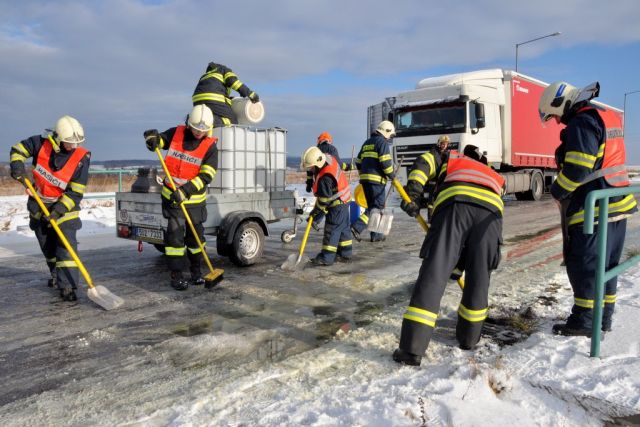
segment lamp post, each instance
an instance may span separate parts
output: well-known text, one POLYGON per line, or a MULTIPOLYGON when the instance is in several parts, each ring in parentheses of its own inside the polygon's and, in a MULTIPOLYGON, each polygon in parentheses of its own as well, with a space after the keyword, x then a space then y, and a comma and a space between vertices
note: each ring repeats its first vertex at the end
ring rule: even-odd
POLYGON ((515 46, 516 50, 515 65, 515 70, 517 73, 518 69, 518 50, 519 46, 536 41, 549 37, 558 36, 562 33, 560 32, 555 32, 550 34, 542 36, 526 41, 519 43, 518 42, 515 46))
POLYGON ((626 103, 627 95, 638 93, 640 92, 640 90, 637 90, 625 93, 624 94, 623 113, 623 137, 626 137, 625 131, 626 125, 626 103))

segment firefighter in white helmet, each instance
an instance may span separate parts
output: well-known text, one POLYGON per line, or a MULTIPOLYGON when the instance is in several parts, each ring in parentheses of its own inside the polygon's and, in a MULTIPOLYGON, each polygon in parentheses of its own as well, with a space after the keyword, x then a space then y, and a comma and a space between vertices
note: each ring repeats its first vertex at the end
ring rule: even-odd
POLYGON ((218 152, 216 144, 217 138, 211 136, 214 120, 211 110, 205 105, 196 105, 188 116, 185 124, 170 128, 160 133, 155 128, 144 132, 146 147, 153 152, 157 148, 168 150, 165 162, 177 188, 174 192, 165 177, 161 195, 163 216, 168 219, 167 233, 164 237, 165 251, 170 272, 170 285, 177 290, 186 290, 189 285, 202 285, 205 281, 202 275, 202 256, 200 248, 190 229, 186 227, 184 215, 180 207, 181 202, 186 207, 201 241, 205 242, 203 222, 207 219, 206 204, 207 186, 212 182, 217 172, 218 152), (189 260, 190 280, 183 278, 183 271, 186 267, 186 260, 189 260))
POLYGON ((321 252, 310 261, 316 265, 330 266, 337 260, 343 262, 350 262, 352 254, 352 239, 349 227, 349 203, 351 199, 351 194, 348 180, 337 159, 330 155, 322 152, 317 146, 306 149, 302 156, 302 167, 312 172, 314 176, 314 180, 312 188, 313 193, 316 197, 316 204, 309 217, 315 219, 322 215, 326 216, 323 241, 321 252))
POLYGON ((10 156, 11 176, 22 183, 27 179, 31 180, 27 173, 24 161, 32 157, 34 187, 50 213, 49 217, 45 216, 32 196, 28 198, 27 206, 30 216, 29 226, 34 231, 50 272, 48 287, 59 289, 61 298, 66 301, 73 301, 77 300, 75 292, 79 277, 78 267, 50 224, 48 219, 54 219, 73 249, 77 250, 76 234, 82 225, 79 217, 80 205, 87 185, 90 162, 90 152, 81 146, 85 141, 84 129, 75 118, 65 115, 58 120, 52 133, 45 136, 36 135, 21 141, 11 147, 10 156))
MULTIPOLYGON (((387 181, 395 178, 392 158, 389 146, 392 138, 395 134, 395 126, 389 121, 385 120, 380 123, 375 131, 363 144, 355 160, 356 165, 367 203, 367 207, 357 221, 352 224, 351 228, 354 238, 360 242, 361 234, 367 227, 370 213, 372 209, 383 209, 385 201, 385 190, 387 181)), ((371 242, 377 242, 385 240, 385 236, 381 233, 370 232, 371 242)))
MULTIPOLYGON (((561 134, 561 143, 555 154, 560 171, 551 188, 551 194, 559 205, 566 236, 563 252, 568 276, 573 289, 574 303, 566 323, 554 324, 552 330, 555 334, 591 336, 594 304, 598 231, 590 235, 583 234, 585 201, 588 194, 595 190, 629 186, 630 182, 624 163, 625 149, 620 115, 611 110, 592 104, 589 100, 598 96, 600 87, 597 81, 581 90, 565 82, 558 81, 545 88, 539 102, 539 112, 542 123, 551 120, 567 125, 561 134)), ((609 270, 618 265, 623 249, 626 232, 626 218, 638 210, 633 194, 608 198, 607 243, 605 258, 605 269, 609 270)), ((603 331, 611 330, 613 313, 616 299, 617 277, 612 277, 605 286, 603 318, 601 327, 603 331)))

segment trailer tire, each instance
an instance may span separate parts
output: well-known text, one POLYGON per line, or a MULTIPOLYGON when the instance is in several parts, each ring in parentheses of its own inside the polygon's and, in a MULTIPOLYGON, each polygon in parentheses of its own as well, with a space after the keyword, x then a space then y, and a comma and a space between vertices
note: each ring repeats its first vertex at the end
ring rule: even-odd
POLYGON ((286 230, 281 234, 281 238, 282 242, 286 243, 290 243, 293 239, 295 236, 295 235, 292 231, 286 230))
POLYGON ((262 228, 258 223, 249 220, 240 224, 235 232, 229 253, 229 257, 234 264, 238 266, 248 266, 257 262, 261 257, 263 252, 265 236, 262 228))
POLYGON ((544 181, 541 173, 537 172, 534 172, 531 177, 530 190, 524 193, 527 200, 539 201, 544 193, 544 181))
POLYGON ((153 245, 155 249, 162 253, 163 255, 165 252, 165 245, 163 244, 156 244, 154 243, 153 245))

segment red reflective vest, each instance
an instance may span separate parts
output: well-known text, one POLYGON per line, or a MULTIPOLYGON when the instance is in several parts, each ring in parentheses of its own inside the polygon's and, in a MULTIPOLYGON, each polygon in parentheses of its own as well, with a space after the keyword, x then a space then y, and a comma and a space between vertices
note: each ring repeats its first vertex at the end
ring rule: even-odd
MULTIPOLYGON (((183 145, 185 132, 187 131, 187 126, 182 125, 177 127, 171 142, 165 161, 167 168, 177 187, 179 187, 199 175, 202 162, 208 150, 217 142, 217 138, 211 137, 206 137, 201 140, 197 148, 191 151, 186 150, 183 145)), ((171 189, 167 178, 165 178, 165 185, 171 189)))
POLYGON ((36 191, 46 203, 51 203, 57 201, 64 193, 80 161, 89 151, 81 147, 75 148, 65 164, 60 170, 54 171, 49 165, 53 148, 50 141, 45 140, 39 152, 33 173, 36 191))
POLYGON ((626 160, 622 122, 617 114, 610 110, 599 110, 593 107, 590 106, 579 109, 577 113, 583 112, 589 110, 593 110, 597 112, 604 122, 606 130, 605 139, 605 144, 602 165, 600 169, 589 174, 581 183, 581 185, 599 178, 603 177, 608 184, 615 187, 622 187, 629 186, 630 182, 626 168, 624 164, 626 160))
POLYGON ((449 155, 449 159, 447 165, 447 172, 443 182, 465 182, 480 185, 489 188, 498 195, 502 195, 504 184, 504 178, 492 169, 482 163, 453 151, 449 155))
POLYGON ((346 176, 341 169, 336 159, 330 155, 326 153, 326 165, 319 171, 312 188, 313 193, 316 194, 318 189, 317 190, 318 183, 323 176, 329 174, 337 183, 337 189, 335 194, 329 199, 332 201, 339 199, 344 203, 348 203, 351 199, 351 193, 348 180, 346 176))

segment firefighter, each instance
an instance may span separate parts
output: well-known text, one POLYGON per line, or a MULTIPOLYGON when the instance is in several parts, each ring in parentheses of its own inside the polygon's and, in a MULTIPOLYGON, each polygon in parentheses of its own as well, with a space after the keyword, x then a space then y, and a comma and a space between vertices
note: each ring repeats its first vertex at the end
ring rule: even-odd
MULTIPOLYGON (((392 159, 389 147, 392 138, 395 134, 394 124, 386 120, 381 122, 370 138, 366 140, 361 148, 355 161, 367 203, 367 207, 359 218, 351 225, 351 230, 355 239, 361 242, 361 234, 367 227, 370 213, 372 209, 383 209, 385 202, 385 194, 386 182, 395 178, 392 159)), ((370 232, 371 242, 385 241, 385 236, 381 233, 370 232)))
MULTIPOLYGON (((326 132, 322 132, 317 139, 317 146, 323 153, 331 155, 338 163, 343 171, 347 171, 352 169, 351 165, 340 161, 340 157, 337 148, 333 144, 333 139, 330 133, 326 132)), ((307 170, 306 187, 306 192, 308 193, 312 192, 313 180, 314 175, 312 170, 307 170)))
POLYGON ((82 225, 79 215, 80 211, 80 204, 86 188, 90 163, 90 152, 79 145, 85 142, 84 130, 81 125, 75 118, 65 115, 58 120, 52 134, 45 136, 33 136, 12 146, 10 153, 11 176, 22 183, 28 178, 25 168, 24 161, 32 156, 34 187, 50 213, 49 217, 44 216, 32 194, 28 199, 27 206, 30 216, 29 228, 34 231, 50 272, 49 287, 59 289, 61 298, 65 301, 77 301, 76 292, 79 276, 78 266, 56 233, 55 229, 50 226, 49 219, 54 219, 72 248, 77 251, 76 233, 82 225))
POLYGON ((458 310, 456 336, 461 349, 472 349, 479 340, 482 327, 488 311, 488 292, 491 271, 497 268, 500 260, 499 246, 502 238, 502 218, 504 206, 501 198, 504 188, 504 178, 483 163, 487 161, 475 146, 468 145, 463 155, 452 151, 443 163, 416 160, 405 189, 413 202, 400 205, 411 216, 419 215, 420 208, 415 200, 421 196, 426 181, 436 179, 438 183, 431 226, 422 245, 420 256, 423 260, 408 308, 404 314, 399 347, 392 355, 396 362, 411 365, 419 365, 433 333, 438 315, 441 298, 450 275, 464 251, 468 255, 463 258, 466 280, 458 310))
POLYGON ((177 126, 160 133, 155 129, 144 131, 147 149, 154 152, 157 148, 168 150, 165 160, 167 168, 173 179, 177 189, 173 191, 166 177, 161 194, 163 215, 168 221, 167 233, 164 237, 165 251, 170 272, 170 285, 177 290, 186 290, 190 284, 195 286, 204 284, 205 280, 202 276, 202 255, 196 239, 186 225, 185 218, 180 206, 183 202, 187 210, 201 241, 205 243, 203 223, 207 220, 206 199, 207 187, 213 180, 216 174, 218 165, 218 150, 216 145, 217 139, 211 136, 214 121, 213 112, 205 105, 196 105, 187 118, 186 125, 177 126), (183 278, 182 271, 186 266, 185 254, 189 262, 190 280, 183 278))
POLYGON ((215 121, 214 126, 221 127, 233 124, 237 124, 237 117, 231 107, 232 102, 231 89, 237 92, 243 97, 248 97, 251 102, 255 103, 259 102, 259 98, 258 94, 247 87, 244 83, 240 81, 235 73, 229 68, 224 65, 210 62, 207 67, 205 72, 200 78, 192 96, 192 101, 194 106, 203 104, 208 106, 213 113, 215 121))
POLYGON ((350 262, 352 254, 352 240, 349 225, 349 203, 351 199, 351 193, 348 180, 345 174, 341 169, 339 161, 329 154, 325 154, 317 147, 309 147, 302 155, 303 168, 313 171, 315 177, 312 190, 316 198, 316 204, 309 217, 314 219, 322 214, 326 216, 322 250, 311 262, 316 265, 330 266, 337 260, 342 262, 350 262))
MULTIPOLYGON (((566 126, 558 153, 560 171, 551 188, 551 194, 560 208, 567 230, 567 237, 564 250, 566 270, 573 290, 574 302, 569 316, 565 323, 555 324, 552 328, 553 334, 566 335, 591 336, 595 288, 598 232, 588 235, 583 233, 584 212, 586 195, 594 190, 629 186, 630 182, 624 165, 625 151, 621 120, 617 114, 594 105, 589 101, 599 95, 599 83, 594 83, 581 90, 565 82, 556 82, 546 87, 539 101, 539 113, 543 123, 552 119, 566 126)), ((626 218, 638 210, 633 194, 608 198, 607 241, 604 266, 608 271, 618 265, 624 245, 627 222, 626 218)), ((605 285, 602 331, 610 331, 616 299, 617 277, 612 277, 605 285)), ((599 212, 596 207, 596 221, 599 212)))

